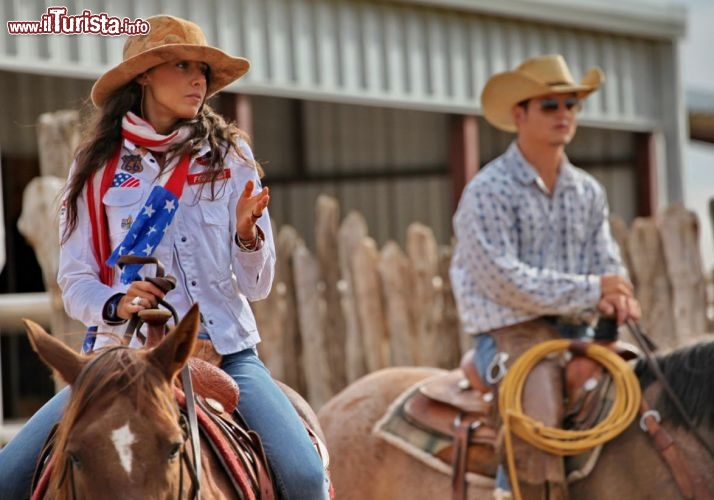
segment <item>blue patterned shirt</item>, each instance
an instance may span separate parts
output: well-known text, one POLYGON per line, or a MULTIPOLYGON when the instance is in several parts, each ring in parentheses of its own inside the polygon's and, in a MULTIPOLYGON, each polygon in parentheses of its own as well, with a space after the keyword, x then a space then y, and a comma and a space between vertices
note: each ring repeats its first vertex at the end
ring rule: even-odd
POLYGON ((564 160, 551 196, 536 170, 527 162, 514 141, 505 153, 484 167, 465 188, 453 221, 457 241, 450 269, 450 275, 463 329, 473 335, 546 315, 575 315, 586 309, 595 308, 600 297, 600 276, 604 274, 625 274, 617 244, 611 236, 608 218, 609 211, 603 187, 591 176, 564 160))

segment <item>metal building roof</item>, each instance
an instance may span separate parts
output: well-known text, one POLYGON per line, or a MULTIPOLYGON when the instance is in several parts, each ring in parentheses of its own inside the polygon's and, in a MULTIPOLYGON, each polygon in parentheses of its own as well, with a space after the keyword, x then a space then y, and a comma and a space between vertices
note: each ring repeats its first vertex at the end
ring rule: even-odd
MULTIPOLYGON (((462 114, 479 113, 479 93, 492 73, 512 68, 527 57, 547 53, 563 53, 577 79, 592 65, 601 65, 607 78, 602 90, 589 97, 580 119, 583 125, 663 134, 667 169, 675 172, 680 168, 685 126, 677 41, 684 31, 684 10, 666 2, 623 0, 382 0, 214 0, 202 4, 180 0, 129 0, 120 3, 101 0, 75 0, 70 8, 136 19, 164 12, 193 20, 203 28, 210 43, 253 61, 249 74, 226 90, 255 94, 340 103, 371 105, 462 114)), ((84 34, 34 36, 1 34, 0 39, 0 69, 33 74, 93 79, 120 60, 123 38, 84 34)), ((8 20, 38 20, 53 2, 49 0, 12 0, 5 3, 3 11, 8 20)), ((677 174, 666 182, 674 200, 681 192, 677 174)))
MULTIPOLYGON (((244 55, 253 61, 249 75, 228 90, 321 100, 382 105, 472 114, 479 106, 478 92, 492 72, 508 69, 527 56, 552 52, 564 53, 578 76, 591 65, 602 65, 607 77, 605 89, 585 113, 586 120, 638 129, 656 126, 659 82, 646 83, 661 71, 669 44, 660 40, 682 34, 680 17, 661 7, 629 12, 626 2, 618 2, 616 7, 589 0, 558 2, 554 0, 399 0, 391 2, 315 0, 217 0, 200 7, 181 1, 167 2, 135 0, 107 3, 101 0, 76 1, 77 14, 84 9, 132 19, 141 18, 163 11, 194 20, 205 30, 209 41, 232 53, 244 55)), ((119 61, 124 37, 106 37, 95 35, 10 35, 4 32, 0 37, 0 69, 93 79, 119 61)), ((52 2, 40 0, 14 0, 4 7, 9 20, 38 20, 52 2)))

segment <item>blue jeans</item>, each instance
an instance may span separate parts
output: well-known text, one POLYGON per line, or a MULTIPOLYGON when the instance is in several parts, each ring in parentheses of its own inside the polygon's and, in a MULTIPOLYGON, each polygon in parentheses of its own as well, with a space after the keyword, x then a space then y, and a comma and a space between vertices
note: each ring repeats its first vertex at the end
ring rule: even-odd
POLYGON ((70 394, 69 388, 64 388, 53 397, 33 415, 13 439, 4 447, 0 451, 0 500, 22 500, 30 497, 31 482, 36 462, 52 426, 60 421, 70 394))
POLYGON ((327 499, 329 485, 321 461, 299 416, 287 397, 272 379, 268 370, 252 348, 240 352, 224 356, 221 368, 225 371, 238 383, 240 390, 239 410, 249 427, 260 435, 267 458, 270 463, 279 498, 286 500, 316 500, 327 499))
MULTIPOLYGON (((321 461, 297 413, 288 399, 272 379, 269 372, 252 348, 225 356, 221 367, 240 385, 240 395, 239 410, 250 428, 256 431, 260 436, 271 467, 279 498, 285 500, 318 500, 328 498, 328 484, 321 461)), ((60 420, 69 396, 69 389, 65 388, 48 401, 26 424, 7 446, 0 450, 0 500, 21 500, 29 497, 32 477, 37 458, 52 426, 60 420)))

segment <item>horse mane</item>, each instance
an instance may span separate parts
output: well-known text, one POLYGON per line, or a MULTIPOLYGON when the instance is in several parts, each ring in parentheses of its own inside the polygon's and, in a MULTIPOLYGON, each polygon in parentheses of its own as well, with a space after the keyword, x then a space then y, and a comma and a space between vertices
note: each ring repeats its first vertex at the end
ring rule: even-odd
MULTIPOLYGON (((710 429, 714 429, 714 390, 711 382, 714 378, 714 341, 706 341, 697 344, 675 350, 667 354, 658 355, 656 359, 663 374, 673 390, 678 396, 684 408, 696 426, 705 425, 710 429)), ((686 424, 674 405, 664 391, 662 390, 654 404, 660 412, 662 418, 672 422, 676 426, 685 426, 686 424)), ((635 367, 635 372, 639 379, 643 391, 651 384, 658 380, 645 359, 639 359, 635 367)))
POLYGON ((73 384, 70 398, 62 419, 57 428, 54 449, 55 462, 51 488, 60 491, 69 492, 69 481, 64 480, 66 466, 62 455, 66 448, 71 431, 91 406, 103 405, 121 394, 132 400, 137 409, 144 414, 160 415, 164 414, 168 417, 176 405, 172 390, 161 371, 147 359, 145 350, 134 349, 123 346, 111 346, 97 351, 86 364, 73 384))

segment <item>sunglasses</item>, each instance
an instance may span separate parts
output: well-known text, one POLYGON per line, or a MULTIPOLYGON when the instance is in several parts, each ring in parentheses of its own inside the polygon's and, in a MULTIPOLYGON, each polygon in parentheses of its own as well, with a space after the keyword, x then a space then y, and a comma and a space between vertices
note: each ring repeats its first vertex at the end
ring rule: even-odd
POLYGON ((561 102, 562 102, 567 110, 572 111, 578 111, 580 108, 580 100, 576 97, 569 97, 563 100, 555 98, 545 98, 540 100, 540 107, 542 112, 547 113, 551 113, 556 111, 559 109, 561 102))

